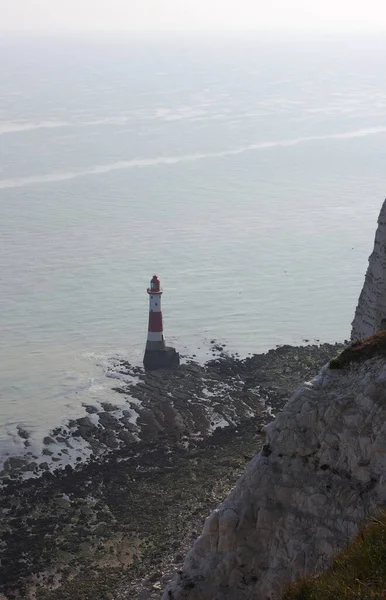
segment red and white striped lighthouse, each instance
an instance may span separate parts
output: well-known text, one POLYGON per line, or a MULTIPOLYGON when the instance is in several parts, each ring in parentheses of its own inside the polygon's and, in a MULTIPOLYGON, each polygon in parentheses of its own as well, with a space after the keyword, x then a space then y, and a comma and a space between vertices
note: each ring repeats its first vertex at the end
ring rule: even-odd
POLYGON ((149 297, 149 319, 147 341, 143 362, 146 370, 167 369, 178 367, 179 363, 179 354, 173 347, 166 347, 163 334, 163 323, 161 305, 161 297, 162 293, 158 277, 154 275, 150 282, 150 286, 147 290, 149 297))
POLYGON ((161 301, 162 291, 160 287, 160 282, 156 274, 154 275, 150 282, 150 286, 147 290, 149 297, 149 317, 148 332, 146 348, 147 351, 159 351, 165 350, 165 343, 163 333, 163 323, 161 305, 161 301))

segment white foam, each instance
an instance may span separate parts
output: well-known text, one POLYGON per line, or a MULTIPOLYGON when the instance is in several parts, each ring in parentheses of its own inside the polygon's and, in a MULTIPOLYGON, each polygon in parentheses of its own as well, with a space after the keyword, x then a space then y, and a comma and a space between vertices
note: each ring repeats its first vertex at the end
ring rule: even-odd
POLYGON ((378 135, 386 133, 386 126, 382 126, 355 130, 347 132, 315 136, 307 136, 285 140, 269 141, 264 141, 236 148, 216 152, 202 153, 195 153, 177 156, 162 156, 151 158, 137 158, 129 160, 124 160, 102 165, 96 165, 90 168, 78 171, 56 172, 19 178, 0 180, 0 189, 16 188, 45 183, 55 183, 74 179, 80 177, 105 174, 110 172, 128 169, 141 168, 164 165, 172 165, 184 162, 192 162, 214 158, 220 158, 239 155, 247 152, 278 147, 290 147, 305 143, 329 140, 344 140, 378 135))
POLYGON ((119 125, 127 123, 129 119, 127 116, 121 116, 117 117, 107 117, 103 119, 99 119, 87 121, 67 121, 53 120, 31 121, 6 121, 0 122, 0 135, 44 129, 53 129, 70 127, 73 128, 83 128, 92 126, 107 125, 119 125))
POLYGON ((225 420, 222 416, 215 413, 212 417, 212 423, 209 429, 211 433, 215 431, 217 429, 226 427, 233 422, 225 420))
POLYGON ((211 391, 206 388, 203 388, 202 393, 202 395, 206 398, 208 398, 216 396, 216 394, 215 393, 211 391))
POLYGON ((23 132, 42 128, 47 129, 59 128, 68 126, 69 123, 62 121, 52 121, 30 122, 14 122, 10 121, 8 122, 0 122, 0 135, 3 135, 11 133, 23 132))

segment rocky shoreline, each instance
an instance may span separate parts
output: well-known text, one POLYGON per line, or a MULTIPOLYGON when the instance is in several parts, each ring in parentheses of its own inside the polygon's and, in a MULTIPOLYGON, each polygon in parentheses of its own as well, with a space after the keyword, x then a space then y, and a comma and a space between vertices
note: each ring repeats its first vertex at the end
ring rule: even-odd
POLYGON ((6 464, 1 476, 0 522, 1 592, 10 600, 14 598, 101 600, 152 600, 159 597, 164 586, 200 532, 204 519, 232 488, 248 462, 262 447, 261 429, 283 406, 290 395, 302 381, 312 378, 325 363, 343 349, 343 344, 324 344, 319 346, 280 347, 267 353, 242 359, 225 354, 222 347, 214 359, 201 366, 190 358, 175 371, 146 373, 124 361, 115 361, 108 375, 117 378, 118 385, 114 389, 126 406, 109 404, 101 407, 85 406, 87 415, 53 432, 45 441, 47 460, 39 464, 29 458, 6 464), (74 467, 69 464, 57 469, 59 462, 81 447, 87 448, 86 461, 79 455, 74 467))

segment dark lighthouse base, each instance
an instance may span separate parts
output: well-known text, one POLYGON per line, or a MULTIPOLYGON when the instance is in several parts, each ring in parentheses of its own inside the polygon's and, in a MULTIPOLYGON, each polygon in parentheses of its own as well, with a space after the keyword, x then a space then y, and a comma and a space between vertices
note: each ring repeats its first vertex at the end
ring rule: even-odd
POLYGON ((146 350, 144 356, 143 362, 145 370, 171 369, 178 367, 180 363, 180 359, 179 354, 173 347, 167 347, 162 350, 146 350))

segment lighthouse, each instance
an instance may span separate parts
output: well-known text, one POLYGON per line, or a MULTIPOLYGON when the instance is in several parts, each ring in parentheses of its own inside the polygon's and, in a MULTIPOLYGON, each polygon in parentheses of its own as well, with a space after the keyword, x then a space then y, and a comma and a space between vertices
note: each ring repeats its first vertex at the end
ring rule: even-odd
POLYGON ((163 332, 163 322, 161 304, 161 300, 162 292, 159 278, 155 274, 150 281, 150 287, 146 290, 149 297, 149 313, 148 330, 146 346, 143 362, 146 370, 152 370, 170 368, 175 367, 179 365, 179 355, 174 348, 166 347, 163 332))
POLYGON ((150 286, 147 290, 149 297, 149 320, 147 342, 146 347, 146 351, 161 351, 165 350, 165 343, 163 333, 163 323, 161 305, 161 300, 162 292, 160 286, 160 282, 156 274, 154 275, 150 282, 150 286))

